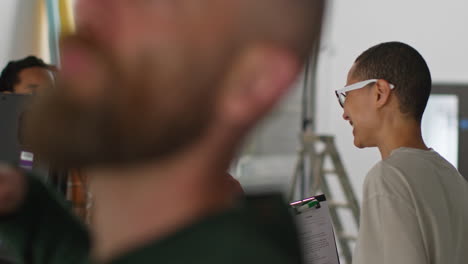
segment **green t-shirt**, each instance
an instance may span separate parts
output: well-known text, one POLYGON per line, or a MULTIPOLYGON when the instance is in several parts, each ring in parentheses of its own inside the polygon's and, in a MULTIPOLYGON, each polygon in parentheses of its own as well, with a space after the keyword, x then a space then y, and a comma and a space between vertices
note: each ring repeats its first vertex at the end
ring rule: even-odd
MULTIPOLYGON (((201 263, 205 264, 216 263, 239 263, 243 264, 254 263, 267 263, 271 264, 282 263, 302 263, 302 256, 297 239, 295 228, 288 210, 280 195, 248 197, 239 207, 206 218, 190 226, 175 233, 168 238, 151 242, 144 246, 116 257, 110 264, 143 263, 201 263)), ((22 263, 31 264, 82 264, 91 263, 89 259, 89 253, 91 245, 87 230, 55 196, 51 191, 35 178, 31 177, 27 198, 21 209, 14 215, 4 218, 0 222, 0 235, 10 243, 22 263)))

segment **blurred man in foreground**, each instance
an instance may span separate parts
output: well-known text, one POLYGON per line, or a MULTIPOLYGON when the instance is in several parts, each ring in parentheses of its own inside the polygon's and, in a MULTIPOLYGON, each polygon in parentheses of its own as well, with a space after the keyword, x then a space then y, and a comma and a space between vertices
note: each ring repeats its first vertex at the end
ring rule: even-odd
POLYGON ((43 159, 65 167, 81 168, 91 180, 95 211, 90 239, 85 230, 48 197, 45 188, 32 178, 22 180, 20 175, 11 171, 4 174, 5 182, 1 213, 11 218, 1 226, 5 233, 15 236, 22 255, 36 263, 87 263, 89 257, 99 263, 297 263, 301 260, 291 224, 279 198, 248 200, 244 205, 236 206, 232 185, 224 175, 247 133, 275 104, 288 90, 298 75, 319 33, 324 1, 312 0, 184 0, 178 1, 80 0, 77 4, 77 35, 62 40, 62 58, 61 87, 39 97, 27 121, 26 136, 35 153, 43 159), (38 205, 49 208, 38 219, 29 217, 38 205), (258 223, 254 213, 259 204, 268 223, 258 223), (27 223, 28 228, 16 229, 20 223, 27 223), (21 181, 28 182, 26 191, 21 181))

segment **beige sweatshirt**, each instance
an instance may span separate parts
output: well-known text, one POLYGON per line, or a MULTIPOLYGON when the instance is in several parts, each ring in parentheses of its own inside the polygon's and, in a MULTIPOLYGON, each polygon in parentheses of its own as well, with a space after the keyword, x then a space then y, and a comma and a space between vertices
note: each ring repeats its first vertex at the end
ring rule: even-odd
POLYGON ((428 151, 406 148, 401 148, 392 152, 390 157, 376 164, 368 174, 365 181, 359 235, 353 262, 355 264, 387 264, 391 263, 406 264, 468 264, 468 183, 453 166, 433 150, 428 151))

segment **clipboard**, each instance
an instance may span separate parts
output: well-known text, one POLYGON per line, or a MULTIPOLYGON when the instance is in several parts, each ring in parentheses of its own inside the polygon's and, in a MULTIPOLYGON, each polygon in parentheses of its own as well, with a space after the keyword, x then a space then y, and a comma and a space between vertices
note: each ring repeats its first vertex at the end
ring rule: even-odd
POLYGON ((325 195, 319 195, 317 196, 311 197, 291 203, 290 205, 294 211, 296 224, 298 228, 300 241, 302 248, 304 263, 309 264, 340 264, 337 247, 331 218, 328 203, 325 195))

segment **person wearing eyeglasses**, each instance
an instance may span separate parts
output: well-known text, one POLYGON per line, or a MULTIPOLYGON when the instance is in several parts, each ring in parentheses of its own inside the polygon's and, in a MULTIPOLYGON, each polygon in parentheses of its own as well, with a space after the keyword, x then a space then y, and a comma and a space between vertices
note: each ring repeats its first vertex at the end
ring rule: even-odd
POLYGON ((343 118, 353 127, 354 143, 357 148, 378 147, 382 159, 370 170, 365 179, 360 221, 360 228, 353 264, 388 263, 434 264, 445 263, 458 264, 465 263, 468 258, 468 205, 468 183, 453 166, 434 150, 426 146, 421 134, 421 121, 431 90, 431 74, 425 61, 418 51, 406 44, 398 42, 389 42, 377 45, 367 50, 358 57, 349 72, 346 87, 335 92, 339 102, 344 111, 343 118))

